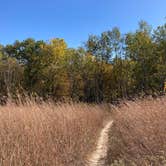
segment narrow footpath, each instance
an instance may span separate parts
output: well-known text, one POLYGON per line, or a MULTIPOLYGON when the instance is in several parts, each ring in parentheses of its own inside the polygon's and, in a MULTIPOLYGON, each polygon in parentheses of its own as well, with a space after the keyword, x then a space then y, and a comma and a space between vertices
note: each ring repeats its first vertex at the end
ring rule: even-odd
POLYGON ((107 123, 103 129, 102 130, 100 134, 99 138, 97 142, 97 145, 95 150, 89 157, 88 162, 88 166, 104 166, 106 155, 107 157, 108 145, 108 138, 109 140, 108 135, 109 135, 108 132, 109 132, 111 127, 113 123, 112 119, 111 121, 107 122, 107 123))

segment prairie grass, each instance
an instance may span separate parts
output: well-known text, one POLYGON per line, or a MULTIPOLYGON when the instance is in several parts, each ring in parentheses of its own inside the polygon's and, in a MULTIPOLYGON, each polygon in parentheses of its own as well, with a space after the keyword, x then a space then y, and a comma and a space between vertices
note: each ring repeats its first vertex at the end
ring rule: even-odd
POLYGON ((57 104, 47 103, 37 104, 34 102, 30 102, 27 104, 21 105, 17 105, 9 103, 5 106, 0 106, 0 165, 5 166, 81 166, 86 164, 86 160, 87 154, 89 154, 95 146, 96 141, 99 133, 108 114, 107 112, 103 110, 104 108, 96 105, 78 104, 57 104))
POLYGON ((111 129, 110 133, 109 146, 109 150, 107 158, 107 165, 116 166, 162 166, 166 165, 166 98, 164 97, 159 99, 153 100, 155 99, 148 99, 140 100, 133 102, 126 102, 120 106, 115 108, 114 119, 114 123, 111 129))

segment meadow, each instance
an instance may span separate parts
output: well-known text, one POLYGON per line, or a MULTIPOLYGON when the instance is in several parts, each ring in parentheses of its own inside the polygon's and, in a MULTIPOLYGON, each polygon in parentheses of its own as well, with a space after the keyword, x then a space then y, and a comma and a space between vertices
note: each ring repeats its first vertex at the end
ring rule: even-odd
POLYGON ((32 102, 27 103, 29 104, 19 105, 9 103, 5 106, 0 106, 0 165, 7 166, 48 166, 46 165, 53 166, 78 166, 85 165, 86 163, 87 156, 92 150, 95 146, 95 140, 96 140, 100 130, 103 127, 105 119, 107 119, 107 112, 102 110, 100 106, 94 105, 95 106, 84 104, 72 104, 74 103, 66 104, 60 104, 47 103, 39 104, 32 102))
POLYGON ((129 101, 125 102, 115 109, 114 114, 114 123, 110 130, 109 137, 109 147, 107 159, 107 165, 116 166, 165 166, 166 164, 166 96, 161 98, 153 99, 152 98, 134 101, 135 102, 129 101))
MULTIPOLYGON (((108 148, 107 153, 104 159, 103 166, 147 166, 151 165, 158 166, 164 166, 166 162, 166 97, 164 97, 155 99, 149 98, 132 101, 123 101, 120 105, 102 104, 95 104, 75 103, 71 102, 67 103, 37 102, 30 100, 26 103, 16 104, 9 102, 5 105, 0 107, 0 165, 5 166, 56 166, 83 166, 92 165, 89 161, 91 155, 96 149, 98 140, 101 133, 104 128, 109 121, 113 121, 111 127, 107 129, 108 131, 108 141, 104 141, 104 137, 107 137, 106 132, 104 134, 103 141, 108 144, 103 147, 108 148)), ((97 150, 98 153, 103 151, 97 150)), ((99 157, 103 155, 98 154, 99 157)))

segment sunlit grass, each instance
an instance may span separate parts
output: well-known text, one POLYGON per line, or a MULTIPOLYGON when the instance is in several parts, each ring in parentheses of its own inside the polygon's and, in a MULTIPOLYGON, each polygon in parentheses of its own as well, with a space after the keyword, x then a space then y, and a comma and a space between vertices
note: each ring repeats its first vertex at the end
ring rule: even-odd
POLYGON ((114 118, 114 123, 112 127, 110 132, 109 147, 108 162, 109 164, 114 163, 112 166, 131 166, 135 165, 141 166, 152 165, 157 166, 166 164, 166 98, 161 98, 156 100, 152 99, 140 100, 133 102, 126 102, 118 108, 116 108, 114 118))
POLYGON ((107 118, 107 113, 100 106, 83 104, 56 104, 49 103, 37 104, 33 102, 29 102, 29 104, 16 106, 15 104, 9 103, 8 105, 0 107, 0 165, 4 165, 21 166, 25 165, 28 166, 47 166, 45 165, 54 166, 79 166, 84 165, 88 154, 91 152, 94 147, 99 133, 103 125, 104 120, 107 118))

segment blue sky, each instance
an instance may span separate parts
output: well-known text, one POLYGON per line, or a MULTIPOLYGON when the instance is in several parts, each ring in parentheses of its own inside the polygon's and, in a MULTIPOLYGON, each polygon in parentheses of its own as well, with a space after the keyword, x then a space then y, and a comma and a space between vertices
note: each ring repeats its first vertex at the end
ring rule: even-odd
POLYGON ((166 18, 166 0, 0 0, 0 43, 6 45, 4 44, 13 43, 16 39, 21 40, 26 38, 31 37, 37 40, 44 39, 42 40, 47 40, 55 37, 64 38, 68 44, 69 47, 75 47, 83 45, 83 42, 87 40, 90 34, 99 34, 104 31, 110 29, 115 26, 119 27, 123 33, 135 30, 137 26, 138 21, 142 20, 142 19, 147 21, 154 27, 162 24, 166 21, 165 16, 166 18))

